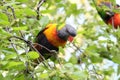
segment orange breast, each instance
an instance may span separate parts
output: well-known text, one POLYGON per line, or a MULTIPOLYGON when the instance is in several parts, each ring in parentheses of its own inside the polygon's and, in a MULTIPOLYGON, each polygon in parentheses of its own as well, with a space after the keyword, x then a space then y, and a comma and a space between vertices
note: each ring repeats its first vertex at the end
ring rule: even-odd
POLYGON ((108 19, 108 24, 111 24, 112 25, 113 23, 114 27, 115 28, 116 28, 120 27, 120 14, 118 13, 116 13, 109 21, 108 19))
POLYGON ((67 42, 61 39, 57 36, 57 31, 56 24, 50 24, 46 27, 49 27, 43 32, 50 43, 56 47, 60 47, 58 46, 64 47, 66 43, 67 42))

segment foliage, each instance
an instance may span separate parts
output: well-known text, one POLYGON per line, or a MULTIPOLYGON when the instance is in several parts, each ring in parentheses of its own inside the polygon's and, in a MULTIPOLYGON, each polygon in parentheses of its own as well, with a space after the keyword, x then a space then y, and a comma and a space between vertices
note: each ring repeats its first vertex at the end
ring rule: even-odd
MULTIPOLYGON (((0 3, 0 45, 1 43, 0 50, 0 79, 3 80, 34 80, 48 80, 100 80, 104 79, 105 80, 109 80, 111 79, 116 80, 119 78, 120 70, 120 57, 119 59, 120 53, 120 29, 113 29, 113 27, 109 25, 106 25, 103 21, 99 16, 93 4, 92 0, 79 0, 47 0, 40 6, 39 15, 39 20, 35 17, 38 16, 37 10, 39 1, 40 0, 1 0, 0 3), (38 32, 47 24, 49 23, 56 23, 60 24, 67 23, 75 26, 78 32, 76 37, 73 43, 68 43, 64 49, 60 48, 60 51, 58 57, 59 57, 56 61, 46 60, 45 62, 46 66, 41 63, 41 64, 34 69, 31 65, 28 65, 28 67, 26 62, 31 63, 33 59, 37 58, 39 56, 33 51, 29 52, 30 54, 28 55, 29 46, 26 41, 28 40, 34 43, 34 39, 38 32), (29 72, 31 73, 26 73, 26 69, 32 70, 29 72), (68 59, 66 58, 71 55, 72 56, 68 59), (20 39, 15 37, 14 36, 20 37, 20 39), (51 66, 48 65, 49 62, 51 66)), ((113 1, 115 0, 110 0, 113 1)))

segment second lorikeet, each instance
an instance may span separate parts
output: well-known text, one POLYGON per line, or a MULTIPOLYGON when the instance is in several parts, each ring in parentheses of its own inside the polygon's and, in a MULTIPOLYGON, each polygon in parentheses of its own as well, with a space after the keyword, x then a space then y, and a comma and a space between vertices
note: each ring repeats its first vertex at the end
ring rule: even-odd
POLYGON ((120 27, 120 13, 118 12, 116 12, 112 9, 118 9, 120 6, 118 4, 114 5, 113 4, 113 3, 109 1, 111 0, 95 0, 97 1, 94 0, 93 1, 98 12, 98 13, 104 21, 106 24, 110 24, 111 25, 115 28, 118 29, 116 28, 120 27))

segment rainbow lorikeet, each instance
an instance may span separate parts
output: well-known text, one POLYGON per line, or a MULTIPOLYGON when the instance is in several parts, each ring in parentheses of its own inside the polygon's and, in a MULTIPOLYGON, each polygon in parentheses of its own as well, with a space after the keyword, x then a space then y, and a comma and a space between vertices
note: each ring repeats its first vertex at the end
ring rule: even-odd
POLYGON ((45 27, 47 28, 45 28, 39 32, 37 36, 36 35, 35 43, 38 43, 34 45, 34 46, 45 59, 47 59, 51 57, 52 55, 50 54, 53 54, 49 51, 50 50, 55 50, 57 53, 59 50, 60 45, 62 47, 64 47, 65 46, 67 41, 70 41, 71 42, 76 35, 76 29, 70 25, 68 24, 63 25, 61 28, 58 28, 57 24, 49 24, 45 27), (45 46, 43 47, 39 46, 38 44, 43 45, 41 46, 45 46), (47 49, 48 49, 50 49, 48 51, 47 49))
POLYGON ((119 9, 120 6, 117 4, 113 5, 113 3, 109 0, 95 0, 97 1, 94 0, 93 1, 98 12, 98 13, 104 21, 106 24, 110 24, 111 25, 115 28, 118 29, 116 28, 120 27, 120 13, 115 11, 115 10, 119 9))

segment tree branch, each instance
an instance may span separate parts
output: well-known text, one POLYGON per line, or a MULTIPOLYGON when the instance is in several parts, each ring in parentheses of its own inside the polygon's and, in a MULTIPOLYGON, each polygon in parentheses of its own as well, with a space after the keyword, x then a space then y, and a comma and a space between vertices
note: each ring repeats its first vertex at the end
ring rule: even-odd
POLYGON ((42 5, 46 0, 40 0, 37 6, 37 11, 36 9, 37 14, 36 19, 39 20, 40 13, 39 12, 40 8, 42 5))
MULTIPOLYGON (((40 64, 41 61, 44 65, 44 66, 48 67, 47 66, 43 61, 45 61, 47 60, 43 57, 45 56, 41 56, 43 55, 34 47, 34 43, 33 43, 30 41, 28 41, 20 37, 14 36, 13 36, 9 38, 14 38, 24 41, 26 43, 27 43, 28 46, 32 49, 38 53, 39 53, 40 58, 40 62, 38 58, 37 60, 40 64)), ((46 47, 39 44, 38 43, 39 46, 46 49, 50 52, 52 52, 57 53, 54 51, 52 51, 47 48, 46 47)), ((47 65, 51 68, 49 65, 49 64, 47 65)), ((36 44, 37 44, 37 43, 36 42, 36 44)))
MULTIPOLYGON (((14 8, 11 6, 7 6, 7 9, 10 9, 12 12, 13 19, 16 21, 17 18, 16 17, 14 8)), ((24 38, 24 36, 21 30, 19 30, 21 36, 24 38)), ((4 4, 5 4, 7 3, 3 0, 2 1, 4 6, 4 4)), ((7 13, 7 15, 9 19, 9 15, 7 11, 6 15, 7 13)), ((17 27, 19 27, 19 24, 17 22, 17 27)))
POLYGON ((16 21, 16 17, 14 9, 12 6, 7 6, 7 10, 8 9, 10 8, 12 12, 13 17, 16 21))

